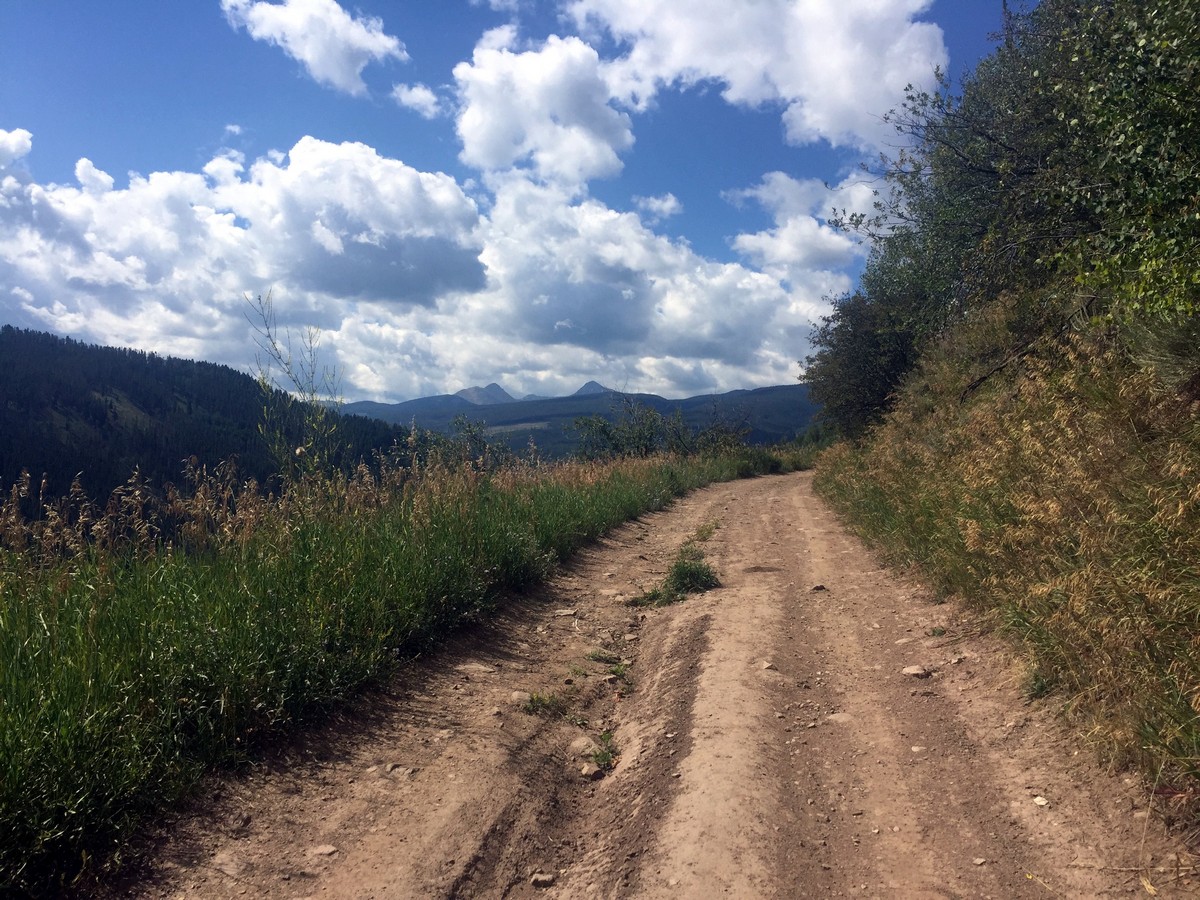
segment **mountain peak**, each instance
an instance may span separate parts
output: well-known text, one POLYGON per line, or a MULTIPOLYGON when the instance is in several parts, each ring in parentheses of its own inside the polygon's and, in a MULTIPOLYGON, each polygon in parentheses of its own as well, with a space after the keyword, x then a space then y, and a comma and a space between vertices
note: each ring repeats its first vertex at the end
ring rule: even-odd
POLYGON ((498 384, 493 382, 484 387, 472 386, 458 391, 455 395, 477 405, 491 405, 514 402, 514 398, 498 384))
POLYGON ((590 380, 577 390, 573 396, 583 396, 608 393, 614 393, 613 390, 593 380, 590 380))

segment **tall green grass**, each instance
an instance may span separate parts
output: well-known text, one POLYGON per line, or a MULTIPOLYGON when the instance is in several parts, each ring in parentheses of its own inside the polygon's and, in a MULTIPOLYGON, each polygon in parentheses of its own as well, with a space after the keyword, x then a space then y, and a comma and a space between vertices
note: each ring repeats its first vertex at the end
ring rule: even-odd
POLYGON ((736 455, 719 457, 671 458, 480 471, 470 466, 358 472, 353 478, 308 478, 272 499, 223 477, 196 477, 188 496, 171 495, 157 508, 135 482, 102 512, 78 498, 47 506, 37 523, 21 518, 20 486, 0 511, 0 788, 0 887, 41 894, 120 862, 122 846, 147 814, 185 793, 205 769, 245 757, 259 745, 391 671, 397 659, 425 648, 465 621, 485 615, 505 593, 545 578, 556 562, 608 529, 706 483, 755 473, 770 465, 769 456, 736 455))
POLYGON ((815 485, 859 530, 896 559, 917 563, 940 590, 962 594, 1019 637, 1030 658, 1029 695, 1055 691, 1089 737, 1115 759, 1136 763, 1182 798, 1200 796, 1200 427, 1196 408, 1132 362, 1102 331, 1087 332, 1041 346, 1013 372, 999 373, 964 403, 960 392, 972 337, 966 330, 946 353, 930 353, 886 422, 858 446, 839 444, 819 461, 815 485))

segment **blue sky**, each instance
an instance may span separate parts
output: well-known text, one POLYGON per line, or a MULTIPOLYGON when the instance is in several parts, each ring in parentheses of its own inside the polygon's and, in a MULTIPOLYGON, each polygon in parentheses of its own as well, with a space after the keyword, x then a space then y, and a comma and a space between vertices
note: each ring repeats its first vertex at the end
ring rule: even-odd
POLYGON ((252 369, 256 354, 244 297, 270 292, 283 329, 320 328, 322 362, 340 371, 344 397, 393 401, 498 381, 513 393, 567 393, 587 380, 674 396, 790 382, 828 298, 852 288, 864 249, 824 223, 831 207, 869 208, 871 186, 858 182, 857 164, 894 142, 880 117, 901 100, 905 83, 930 84, 935 65, 956 75, 988 52, 1000 19, 1000 0, 359 0, 187 0, 5 0, 0 36, 0 322, 252 369))

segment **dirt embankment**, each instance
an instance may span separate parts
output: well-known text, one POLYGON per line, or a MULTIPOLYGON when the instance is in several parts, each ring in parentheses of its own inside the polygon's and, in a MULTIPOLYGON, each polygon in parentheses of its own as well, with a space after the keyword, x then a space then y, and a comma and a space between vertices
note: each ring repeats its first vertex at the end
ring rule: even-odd
POLYGON ((123 897, 427 898, 432 897, 953 897, 1032 898, 1187 894, 1198 885, 1188 852, 1145 812, 1148 793, 1136 779, 1106 773, 1065 734, 1054 715, 1054 699, 1026 705, 1021 696, 1022 671, 998 640, 979 631, 975 617, 953 604, 936 605, 918 586, 879 565, 813 495, 808 475, 735 482, 700 491, 665 512, 624 527, 584 554, 541 592, 512 603, 497 619, 400 675, 392 686, 243 777, 223 780, 199 809, 170 825, 139 878, 114 890, 123 897), (703 547, 723 586, 674 606, 641 611, 624 603, 662 577, 679 547, 698 528, 714 521, 719 527, 703 547), (593 773, 607 731, 618 754, 610 772, 593 773), (524 712, 529 697, 566 711, 524 712))

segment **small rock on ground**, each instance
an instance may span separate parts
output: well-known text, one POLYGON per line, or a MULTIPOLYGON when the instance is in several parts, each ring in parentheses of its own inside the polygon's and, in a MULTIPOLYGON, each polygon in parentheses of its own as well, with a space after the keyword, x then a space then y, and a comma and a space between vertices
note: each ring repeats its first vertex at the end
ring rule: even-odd
POLYGON ((572 758, 586 758, 594 756, 600 749, 599 745, 588 736, 582 735, 574 740, 568 747, 568 751, 572 758))

